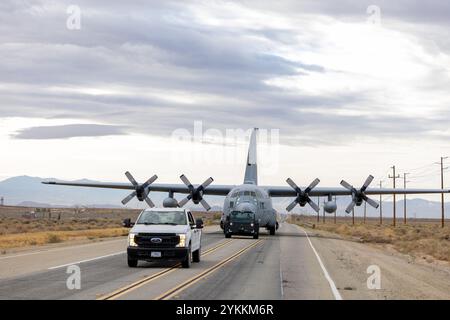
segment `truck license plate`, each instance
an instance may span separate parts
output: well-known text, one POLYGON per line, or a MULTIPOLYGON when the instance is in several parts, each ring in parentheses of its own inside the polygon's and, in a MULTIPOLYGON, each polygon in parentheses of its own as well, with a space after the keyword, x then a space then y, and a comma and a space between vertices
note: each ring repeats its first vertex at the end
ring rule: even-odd
POLYGON ((151 257, 157 258, 161 258, 161 252, 151 252, 151 257))

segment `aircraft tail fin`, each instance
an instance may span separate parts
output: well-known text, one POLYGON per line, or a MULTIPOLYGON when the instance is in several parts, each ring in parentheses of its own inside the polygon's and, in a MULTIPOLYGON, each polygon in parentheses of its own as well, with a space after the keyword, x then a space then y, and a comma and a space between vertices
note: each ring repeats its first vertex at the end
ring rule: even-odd
POLYGON ((258 128, 254 128, 251 135, 250 140, 247 159, 245 174, 244 180, 244 184, 253 184, 257 185, 257 147, 256 140, 257 136, 258 128))

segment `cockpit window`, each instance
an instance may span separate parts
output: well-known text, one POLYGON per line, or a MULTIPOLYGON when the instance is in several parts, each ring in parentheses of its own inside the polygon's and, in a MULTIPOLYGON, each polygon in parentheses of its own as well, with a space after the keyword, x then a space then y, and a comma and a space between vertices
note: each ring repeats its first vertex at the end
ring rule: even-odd
MULTIPOLYGON (((256 197, 258 195, 253 191, 237 191, 233 193, 232 192, 231 198, 235 198, 239 197, 246 196, 256 197)), ((259 194, 258 197, 261 197, 261 194, 259 194)))
POLYGON ((256 195, 254 191, 240 191, 238 194, 238 196, 250 196, 255 197, 256 195))
POLYGON ((180 225, 187 225, 186 214, 181 211, 143 211, 136 223, 139 224, 159 224, 180 225))
POLYGON ((249 190, 237 190, 232 193, 230 197, 229 209, 239 205, 241 203, 245 202, 249 202, 256 206, 257 208, 259 200, 257 199, 263 199, 266 197, 265 196, 261 191, 257 189, 253 191, 249 190))

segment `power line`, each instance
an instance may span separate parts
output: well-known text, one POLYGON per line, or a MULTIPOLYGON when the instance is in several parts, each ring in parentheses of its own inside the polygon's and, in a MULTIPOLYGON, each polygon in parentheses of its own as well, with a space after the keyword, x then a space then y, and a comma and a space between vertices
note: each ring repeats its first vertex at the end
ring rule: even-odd
POLYGON ((434 177, 439 177, 440 175, 440 169, 439 171, 435 171, 435 172, 424 175, 417 176, 412 174, 411 175, 410 179, 412 180, 421 181, 426 180, 430 180, 434 177))
POLYGON ((410 171, 408 171, 412 173, 410 174, 416 177, 422 177, 429 176, 429 175, 438 173, 437 169, 435 168, 434 168, 431 170, 424 171, 417 173, 415 173, 410 171))
POLYGON ((404 170, 410 172, 413 174, 421 174, 427 172, 431 170, 431 171, 435 169, 435 168, 434 164, 428 164, 428 165, 416 168, 409 168, 404 170))
POLYGON ((425 165, 424 165, 414 168, 410 168, 407 170, 411 172, 412 171, 418 170, 429 167, 433 167, 434 165, 434 163, 430 163, 425 165))

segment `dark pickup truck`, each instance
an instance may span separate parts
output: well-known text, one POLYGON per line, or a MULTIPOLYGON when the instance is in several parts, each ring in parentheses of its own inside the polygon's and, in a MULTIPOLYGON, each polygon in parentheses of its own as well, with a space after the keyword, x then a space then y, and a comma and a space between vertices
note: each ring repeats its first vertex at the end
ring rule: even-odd
POLYGON ((231 238, 232 235, 238 235, 253 236, 254 239, 258 239, 259 235, 259 225, 258 221, 256 221, 254 212, 250 212, 232 211, 226 218, 224 225, 224 233, 226 238, 231 238))

